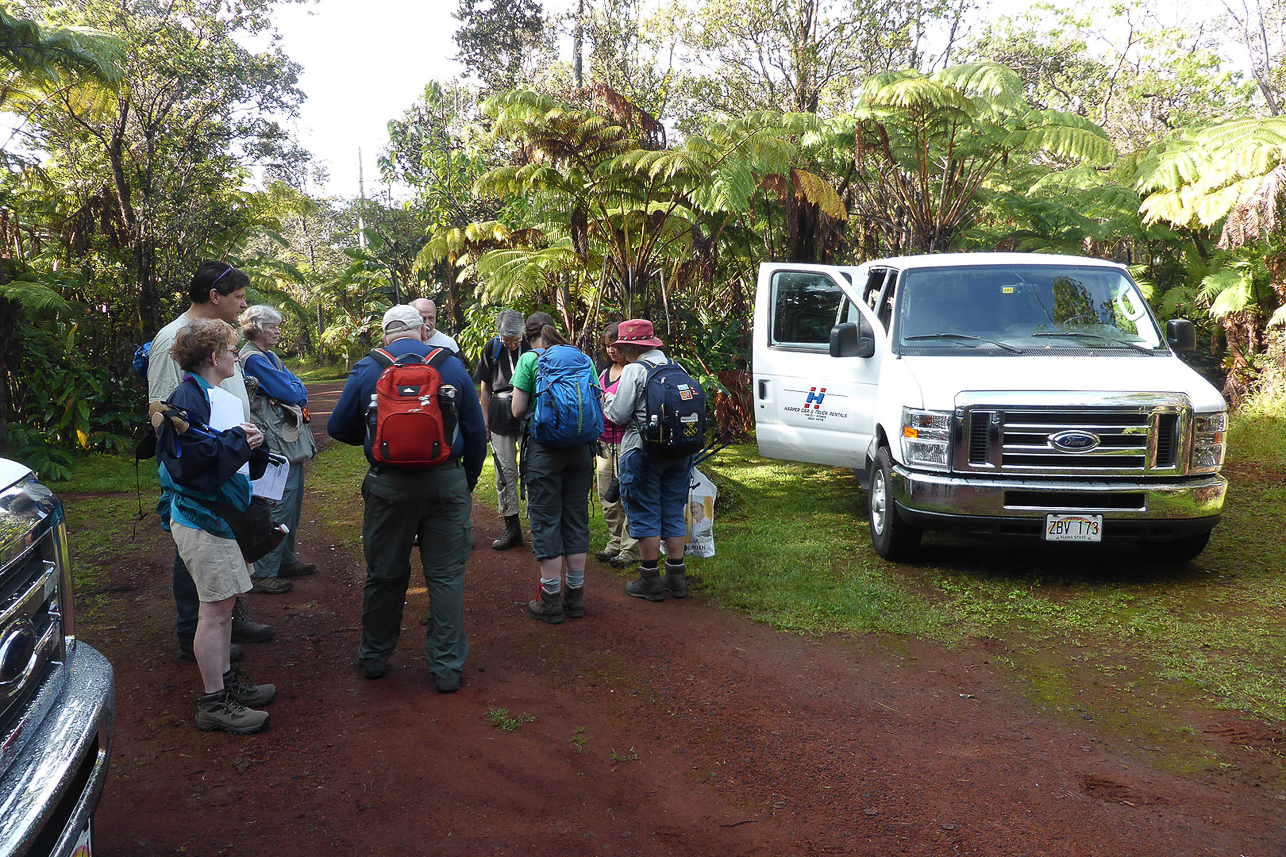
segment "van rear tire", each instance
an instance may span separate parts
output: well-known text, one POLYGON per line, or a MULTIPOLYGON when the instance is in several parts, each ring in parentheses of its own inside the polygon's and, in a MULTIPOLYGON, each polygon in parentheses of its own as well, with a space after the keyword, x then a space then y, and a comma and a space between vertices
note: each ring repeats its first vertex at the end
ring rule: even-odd
POLYGON ((892 561, 899 561, 911 558, 920 544, 922 531, 902 520, 897 511, 892 492, 893 466, 891 454, 887 448, 881 446, 872 465, 868 501, 868 519, 873 547, 882 558, 892 561))

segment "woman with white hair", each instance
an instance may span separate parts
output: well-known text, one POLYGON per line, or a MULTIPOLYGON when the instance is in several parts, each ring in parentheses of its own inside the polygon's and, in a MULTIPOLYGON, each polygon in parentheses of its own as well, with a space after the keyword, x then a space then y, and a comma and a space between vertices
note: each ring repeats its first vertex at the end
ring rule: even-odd
POLYGON ((280 338, 281 313, 269 305, 254 305, 243 312, 240 321, 246 344, 240 349, 239 358, 248 388, 254 386, 251 397, 251 418, 263 433, 270 450, 286 458, 290 468, 283 494, 272 510, 273 522, 287 526, 288 533, 279 546, 256 563, 251 593, 284 594, 294 588, 290 578, 314 574, 316 564, 300 562, 296 554, 296 537, 301 514, 304 483, 304 462, 315 456, 316 448, 306 409, 308 398, 303 382, 287 369, 273 350, 280 338))

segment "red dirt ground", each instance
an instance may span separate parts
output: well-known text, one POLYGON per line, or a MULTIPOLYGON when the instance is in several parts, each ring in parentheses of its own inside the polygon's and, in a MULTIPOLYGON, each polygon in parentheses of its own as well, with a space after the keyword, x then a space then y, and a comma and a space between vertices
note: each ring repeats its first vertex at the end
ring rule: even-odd
MULTIPOLYGON (((461 692, 437 695, 422 660, 424 589, 413 580, 402 641, 387 679, 363 681, 355 663, 363 569, 360 554, 338 547, 319 526, 301 527, 301 556, 322 568, 285 596, 250 596, 255 617, 278 627, 276 641, 245 648, 252 677, 279 685, 270 731, 251 737, 198 733, 191 724, 199 682, 195 665, 177 660, 168 580, 172 542, 153 525, 124 547, 100 611, 80 625, 81 636, 108 655, 116 667, 118 711, 112 768, 95 824, 97 855, 173 854, 296 857, 409 854, 638 855, 1105 855, 1281 855, 1286 853, 1286 787, 1277 728, 1214 709, 1186 713, 1200 728, 1167 740, 1187 742, 1194 764, 1184 774, 1157 764, 1148 723, 1123 739, 1088 716, 1041 708, 1007 685, 1002 642, 993 640, 951 651, 913 639, 809 638, 779 633, 705 603, 696 566, 691 598, 654 604, 628 599, 616 572, 590 560, 586 617, 553 627, 527 618, 523 606, 536 587, 536 567, 528 549, 497 553, 488 548, 501 529, 494 511, 477 507, 466 604, 471 649, 461 692), (494 726, 488 713, 497 707, 528 718, 509 733, 494 726)), ((1086 710, 1111 703, 1077 698, 1086 710)))

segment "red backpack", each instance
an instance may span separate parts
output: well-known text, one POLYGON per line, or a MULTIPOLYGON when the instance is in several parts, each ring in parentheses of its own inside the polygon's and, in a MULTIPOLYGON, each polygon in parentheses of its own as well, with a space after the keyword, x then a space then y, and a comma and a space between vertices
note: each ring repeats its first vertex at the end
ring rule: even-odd
POLYGON ((428 468, 444 463, 450 456, 457 428, 455 409, 455 387, 443 383, 439 368, 451 353, 438 347, 423 358, 414 353, 396 357, 383 349, 376 348, 369 355, 384 368, 378 380, 367 415, 373 459, 378 463, 407 468, 428 468))

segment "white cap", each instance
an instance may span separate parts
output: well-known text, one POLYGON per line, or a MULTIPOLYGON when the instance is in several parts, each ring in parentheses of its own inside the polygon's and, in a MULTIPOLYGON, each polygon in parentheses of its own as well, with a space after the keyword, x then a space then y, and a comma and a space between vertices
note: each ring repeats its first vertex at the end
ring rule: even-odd
POLYGON ((424 326, 424 320, 416 309, 409 305, 395 305, 385 312, 383 317, 382 328, 385 334, 396 333, 416 329, 424 326))

